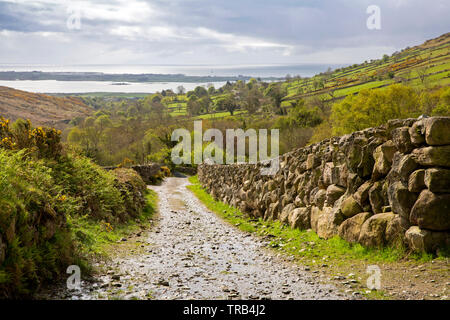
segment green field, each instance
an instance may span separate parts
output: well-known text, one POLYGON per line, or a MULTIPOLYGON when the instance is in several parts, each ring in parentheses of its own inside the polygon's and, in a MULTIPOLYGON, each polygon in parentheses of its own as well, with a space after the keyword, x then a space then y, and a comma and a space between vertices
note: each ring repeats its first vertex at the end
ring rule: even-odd
POLYGON ((445 86, 449 84, 450 70, 450 36, 447 34, 416 47, 403 50, 390 56, 386 56, 381 60, 376 60, 335 70, 329 73, 320 74, 310 78, 295 79, 284 83, 288 94, 284 97, 285 102, 302 98, 319 97, 329 100, 357 93, 361 90, 383 87, 395 83, 403 83, 417 87, 445 86), (421 72, 425 75, 423 79, 419 79, 421 72))

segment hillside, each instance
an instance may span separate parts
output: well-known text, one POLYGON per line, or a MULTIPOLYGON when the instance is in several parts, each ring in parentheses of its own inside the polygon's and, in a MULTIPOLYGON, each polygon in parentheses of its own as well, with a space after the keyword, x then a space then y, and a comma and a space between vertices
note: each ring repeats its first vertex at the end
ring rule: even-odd
POLYGON ((42 94, 37 94, 0 86, 0 115, 13 121, 19 118, 27 119, 31 120, 33 124, 50 126, 62 129, 73 119, 79 117, 86 117, 91 113, 92 109, 82 102, 79 98, 69 97, 60 98, 42 94))
POLYGON ((363 89, 374 89, 388 86, 395 83, 401 83, 418 88, 427 88, 435 86, 450 86, 450 32, 436 38, 431 39, 420 45, 404 49, 389 56, 385 55, 380 59, 368 61, 342 68, 325 72, 310 78, 289 78, 284 84, 287 90, 287 94, 284 99, 286 107, 289 101, 301 98, 317 97, 323 100, 336 100, 351 94, 356 94, 363 89))

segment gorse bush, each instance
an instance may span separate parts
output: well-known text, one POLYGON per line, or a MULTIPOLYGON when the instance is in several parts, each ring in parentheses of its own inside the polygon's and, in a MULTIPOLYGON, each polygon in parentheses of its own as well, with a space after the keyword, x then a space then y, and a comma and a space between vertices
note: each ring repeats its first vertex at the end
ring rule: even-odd
POLYGON ((20 120, 11 125, 9 121, 1 118, 0 123, 0 287, 0 297, 15 297, 30 295, 44 283, 64 273, 69 264, 82 261, 84 254, 77 249, 84 247, 76 244, 83 241, 83 233, 72 229, 67 222, 82 219, 88 224, 113 227, 132 218, 139 217, 144 210, 146 187, 139 175, 132 169, 123 169, 107 172, 87 158, 70 152, 65 152, 60 142, 60 131, 47 128, 32 128, 30 121, 20 120))
POLYGON ((39 158, 49 158, 56 159, 62 155, 61 135, 61 131, 51 128, 45 128, 41 127, 33 128, 29 120, 25 121, 19 118, 10 128, 10 121, 0 116, 0 140, 1 142, 0 147, 11 150, 20 150, 25 148, 39 158))

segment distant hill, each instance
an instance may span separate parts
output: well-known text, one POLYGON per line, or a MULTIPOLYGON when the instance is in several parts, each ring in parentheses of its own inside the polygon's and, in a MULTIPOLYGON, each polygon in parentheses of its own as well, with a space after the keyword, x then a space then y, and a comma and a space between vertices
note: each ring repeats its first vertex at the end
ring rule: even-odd
MULTIPOLYGON (((189 82, 193 83, 202 82, 217 82, 236 81, 240 80, 247 81, 251 77, 247 76, 189 76, 182 74, 108 74, 97 72, 58 72, 26 71, 22 72, 8 71, 0 71, 0 80, 8 80, 12 81, 17 80, 46 80, 69 81, 99 81, 116 82, 115 85, 123 85, 129 82, 145 83, 148 82, 189 82)), ((265 77, 264 80, 279 80, 282 78, 272 77, 265 77)))
POLYGON ((283 84, 287 90, 287 94, 284 98, 284 105, 289 106, 291 101, 295 101, 301 98, 317 98, 324 101, 330 101, 341 99, 350 94, 355 94, 364 89, 374 89, 388 86, 395 83, 403 83, 419 89, 450 85, 450 32, 430 40, 422 44, 412 47, 408 47, 391 55, 384 55, 381 59, 373 60, 325 72, 310 78, 288 78, 283 84))
POLYGON ((0 86, 0 116, 14 121, 19 118, 32 120, 33 125, 50 126, 62 129, 66 127, 71 120, 77 117, 85 117, 91 114, 93 109, 84 104, 81 99, 74 97, 55 97, 43 94, 39 94, 18 90, 12 88, 0 86))

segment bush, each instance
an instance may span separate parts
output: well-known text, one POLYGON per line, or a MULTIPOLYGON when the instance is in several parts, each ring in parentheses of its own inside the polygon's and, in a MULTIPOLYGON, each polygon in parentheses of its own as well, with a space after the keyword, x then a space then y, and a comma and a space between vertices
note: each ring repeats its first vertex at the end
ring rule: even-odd
POLYGON ((437 106, 432 110, 432 115, 435 116, 450 116, 450 87, 447 88, 441 92, 439 102, 437 106))
POLYGON ((394 84, 385 89, 373 90, 362 90, 357 96, 349 95, 344 100, 333 105, 332 110, 331 119, 333 126, 333 134, 337 135, 341 135, 371 127, 378 126, 385 123, 391 119, 414 117, 420 116, 421 112, 418 94, 412 88, 399 84, 394 84))
POLYGON ((134 218, 138 217, 146 205, 145 198, 146 189, 146 185, 142 179, 136 171, 132 169, 120 168, 111 171, 115 177, 115 182, 116 188, 120 191, 121 195, 124 200, 125 215, 121 216, 121 220, 124 221, 130 217, 134 218))
POLYGON ((53 170, 53 175, 57 184, 65 186, 65 190, 68 201, 71 205, 66 208, 68 214, 86 215, 95 220, 104 220, 111 223, 116 223, 123 220, 125 212, 124 200, 120 191, 117 187, 115 180, 115 176, 110 172, 106 171, 85 157, 77 155, 69 154, 62 161, 55 163, 47 163, 53 170))
POLYGON ((84 253, 78 251, 79 243, 83 241, 83 237, 68 226, 67 221, 76 218, 84 219, 89 224, 110 226, 125 222, 131 218, 140 217, 145 208, 145 197, 146 187, 140 176, 132 169, 118 169, 112 172, 107 172, 87 158, 70 152, 65 153, 60 142, 60 132, 53 129, 45 128, 32 129, 30 121, 18 121, 10 128, 9 121, 1 118, 0 123, 0 291, 0 299, 30 295, 44 283, 56 277, 75 261, 79 264, 84 253))
POLYGON ((56 185, 51 175, 51 170, 44 165, 43 161, 36 161, 26 156, 24 152, 13 152, 0 149, 0 187, 2 191, 0 199, 0 297, 13 297, 17 295, 27 295, 44 281, 54 278, 61 270, 72 262, 74 254, 71 239, 71 234, 65 224, 65 214, 59 203, 62 188, 56 185))
POLYGON ((41 127, 33 128, 29 120, 25 121, 19 118, 13 125, 11 129, 9 125, 10 121, 0 117, 0 146, 6 149, 15 150, 28 149, 29 152, 35 154, 36 157, 41 158, 58 159, 62 154, 61 135, 61 131, 51 128, 45 128, 41 127))

